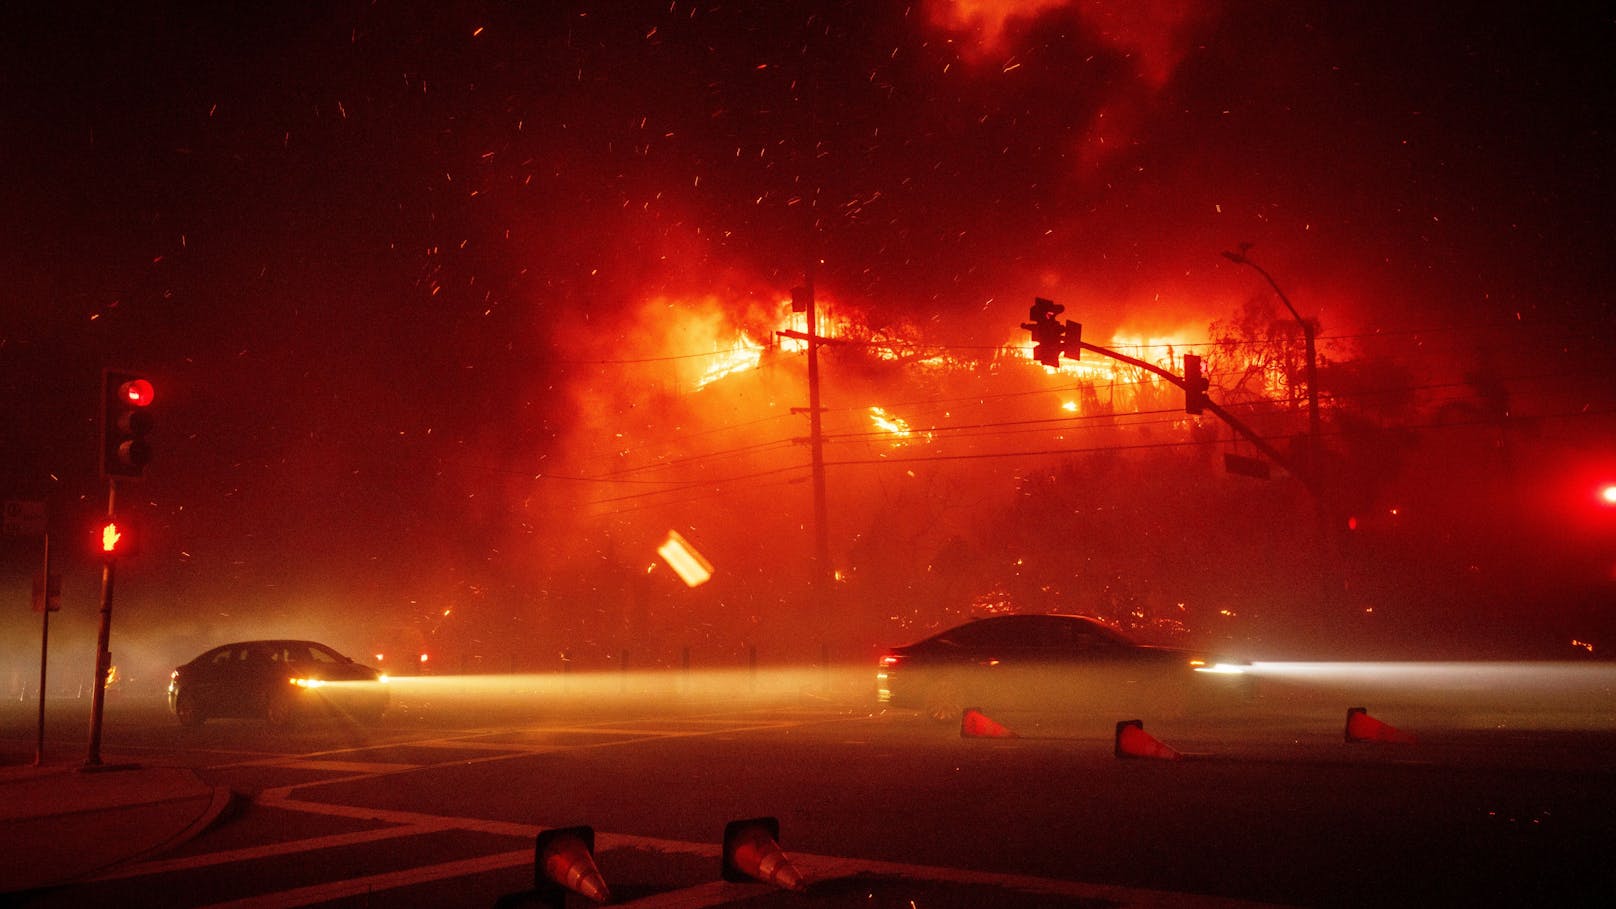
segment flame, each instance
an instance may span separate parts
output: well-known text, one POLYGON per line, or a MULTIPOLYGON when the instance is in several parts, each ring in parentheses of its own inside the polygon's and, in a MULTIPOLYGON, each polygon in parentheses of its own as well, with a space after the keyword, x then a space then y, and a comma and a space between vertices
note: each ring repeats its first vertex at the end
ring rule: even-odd
POLYGON ((906 421, 899 417, 888 416, 885 410, 878 406, 869 407, 872 417, 872 421, 877 428, 890 433, 901 438, 907 438, 913 435, 906 421))
MULTIPOLYGON (((1184 353, 1199 353, 1217 362, 1214 388, 1221 386, 1216 375, 1224 376, 1228 384, 1239 384, 1246 395, 1273 401, 1288 400, 1295 392, 1283 370, 1254 356, 1247 356, 1211 345, 1205 334, 1187 328, 1168 334, 1117 331, 1102 346, 1175 373, 1182 374, 1184 353)), ((1159 377, 1122 362, 1098 354, 1086 353, 1080 361, 1062 357, 1059 367, 1040 366, 1049 375, 1058 375, 1094 389, 1111 389, 1111 397, 1119 410, 1130 393, 1135 404, 1143 409, 1148 398, 1167 392, 1167 383, 1159 377)), ((1034 344, 1024 333, 1000 348, 1011 356, 1037 364, 1033 358, 1034 344)), ((1081 401, 1065 398, 1060 405, 1064 413, 1082 413, 1081 401)))
POLYGON ((760 364, 765 347, 751 339, 744 330, 738 334, 732 349, 718 353, 702 375, 696 380, 695 387, 698 391, 729 375, 758 368, 760 364))
MULTIPOLYGON (((894 446, 901 445, 918 435, 903 418, 888 412, 880 406, 870 406, 869 411, 873 425, 879 430, 890 434, 895 437, 894 446)), ((920 432, 919 437, 923 440, 929 442, 933 435, 929 432, 920 432)))

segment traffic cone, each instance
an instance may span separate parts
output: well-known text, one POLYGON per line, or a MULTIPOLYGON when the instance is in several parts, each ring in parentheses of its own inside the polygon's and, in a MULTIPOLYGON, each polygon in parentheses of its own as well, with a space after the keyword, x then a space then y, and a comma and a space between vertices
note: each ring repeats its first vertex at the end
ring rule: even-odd
POLYGON ((723 838, 722 880, 733 882, 761 881, 787 890, 802 892, 806 890, 806 881, 784 854, 778 845, 779 821, 771 816, 733 821, 726 825, 723 838))
POLYGON ((1348 708, 1345 729, 1345 739, 1346 743, 1369 742, 1404 744, 1416 744, 1416 736, 1398 729, 1368 715, 1365 707, 1348 708))
POLYGON ((610 901, 610 893, 593 860, 595 836, 592 826, 548 829, 537 836, 535 848, 535 894, 557 909, 564 905, 565 891, 576 892, 598 903, 610 901))
POLYGON ((1114 753, 1117 758, 1149 758, 1171 760, 1182 760, 1183 754, 1167 746, 1143 731, 1142 720, 1137 720, 1119 721, 1116 725, 1114 753))
POLYGON ((960 734, 962 738, 1019 738, 1018 734, 1002 724, 988 717, 977 707, 965 708, 962 714, 960 734))

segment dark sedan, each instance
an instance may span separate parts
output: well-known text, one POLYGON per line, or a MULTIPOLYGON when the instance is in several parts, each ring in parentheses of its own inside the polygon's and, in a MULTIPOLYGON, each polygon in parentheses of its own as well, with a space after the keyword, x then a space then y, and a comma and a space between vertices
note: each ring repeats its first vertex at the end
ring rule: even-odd
POLYGON ((957 721, 965 707, 1124 712, 1149 711, 1177 714, 1246 697, 1250 693, 1244 665, 1193 652, 1138 644, 1096 619, 1072 615, 1009 615, 977 620, 936 634, 916 643, 891 649, 880 660, 877 676, 877 699, 893 707, 919 709, 938 721, 957 721))
POLYGON ((320 643, 294 640, 264 640, 233 643, 213 648, 173 671, 168 691, 168 705, 181 724, 194 727, 213 717, 260 717, 277 726, 285 726, 309 712, 332 711, 367 723, 379 719, 389 702, 385 676, 320 643))

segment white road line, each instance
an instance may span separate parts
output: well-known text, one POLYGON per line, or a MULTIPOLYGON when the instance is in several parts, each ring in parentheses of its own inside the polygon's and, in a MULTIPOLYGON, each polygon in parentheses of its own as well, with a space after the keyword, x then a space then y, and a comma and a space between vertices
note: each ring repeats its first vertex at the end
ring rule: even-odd
POLYGON ((290 790, 303 787, 284 787, 262 792, 256 800, 260 804, 290 810, 356 819, 381 821, 408 827, 466 830, 518 837, 534 837, 545 828, 540 826, 482 819, 434 815, 423 813, 297 800, 289 797, 290 790))
POLYGON ((277 758, 234 764, 230 767, 271 767, 351 773, 392 773, 413 770, 432 765, 355 761, 342 761, 312 760, 292 755, 277 758))
POLYGON ((291 841, 165 860, 146 862, 117 869, 106 874, 96 876, 94 880, 110 880, 174 872, 348 846, 453 829, 452 825, 436 826, 402 825, 291 841))
POLYGON ((411 869, 316 885, 212 905, 203 909, 284 909, 329 901, 412 885, 488 872, 523 865, 533 865, 535 851, 530 847, 525 849, 411 869))
POLYGON ((563 747, 553 744, 527 744, 467 741, 451 739, 424 741, 411 743, 411 748, 430 749, 500 752, 530 754, 545 753, 558 750, 563 747))
MULTIPOLYGON (((281 843, 131 866, 104 878, 126 878, 280 856, 450 830, 462 830, 525 839, 535 838, 546 827, 477 818, 436 815, 289 799, 290 787, 262 792, 259 802, 283 809, 393 823, 393 827, 281 843)), ((994 887, 1031 893, 1115 902, 1121 906, 1160 909, 1249 909, 1263 904, 1238 900, 1020 875, 1003 874, 845 857, 788 852, 789 859, 810 881, 839 879, 864 874, 933 882, 994 887)), ((534 855, 530 847, 484 856, 303 887, 220 904, 206 909, 285 909, 530 864, 534 855)), ((767 885, 709 883, 637 899, 634 905, 651 909, 701 909, 743 898, 767 885)), ((692 842, 624 834, 596 833, 596 855, 622 849, 685 854, 717 861, 722 852, 717 842, 692 842)), ((602 870, 609 882, 610 863, 602 870)))

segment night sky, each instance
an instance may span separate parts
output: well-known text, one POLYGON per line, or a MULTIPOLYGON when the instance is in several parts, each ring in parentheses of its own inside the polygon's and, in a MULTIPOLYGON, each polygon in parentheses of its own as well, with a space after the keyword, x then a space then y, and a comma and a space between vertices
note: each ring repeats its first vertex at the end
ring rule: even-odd
MULTIPOLYGON (((99 573, 85 541, 106 496, 96 468, 101 368, 140 370, 157 385, 153 464, 118 496, 145 532, 144 552, 120 576, 118 634, 171 665, 223 637, 296 632, 360 651, 395 626, 451 641, 459 659, 541 664, 538 652, 728 646, 787 638, 803 624, 857 646, 894 643, 1009 590, 1019 609, 1164 612, 1205 610, 1262 589, 1261 567, 1294 544, 1273 522, 1314 520, 1293 480, 1240 488, 1204 458, 1129 447, 1189 436, 1181 416, 1133 433, 1030 435, 1062 378, 1001 358, 1034 295, 1057 298, 1092 340, 1174 338, 1178 356, 1258 306, 1263 336, 1289 319, 1258 273, 1218 256, 1242 242, 1318 329, 1336 384, 1329 426, 1397 436, 1377 471, 1348 435, 1328 521, 1364 534, 1340 543, 1340 615, 1396 614, 1375 640, 1424 637, 1466 608, 1455 601, 1426 609, 1408 589, 1489 590, 1486 621, 1503 631, 1551 612, 1554 641, 1609 633, 1616 534, 1571 488, 1616 465, 1612 212, 1615 14, 1609 4, 1025 2, 373 2, 14 4, 0 15, 6 277, 0 327, 4 495, 46 501, 68 580, 64 639, 93 624, 99 573), (958 366, 931 372, 833 348, 824 362, 827 428, 851 444, 831 451, 832 562, 850 576, 832 619, 802 619, 810 520, 801 354, 768 354, 758 368, 695 390, 716 349, 767 339, 807 266, 839 333, 891 341, 958 366), (956 420, 978 427, 970 443, 910 440, 902 451, 851 438, 864 406, 906 405, 915 428, 956 420), (657 567, 652 548, 673 527, 703 547, 722 579, 690 592, 657 567), (1076 493, 1027 532, 1029 484, 1102 482, 1106 498, 1076 493), (1014 567, 1021 544, 1081 567, 1031 580, 1014 567), (1380 569, 1416 533, 1440 555, 1380 569), (1378 519, 1418 499, 1421 523, 1395 530, 1378 519), (1347 378, 1402 403, 1355 407, 1347 378), (1142 541, 1135 551, 1082 547, 1101 533, 1142 541), (1506 572, 1493 565, 1522 536, 1529 541, 1506 572)), ((5 672, 27 663, 38 618, 23 607, 38 541, 5 541, 5 672)), ((1269 578, 1275 627, 1336 620, 1306 594, 1315 571, 1269 578)), ((1228 637, 1269 645, 1288 638, 1258 627, 1228 637)))

